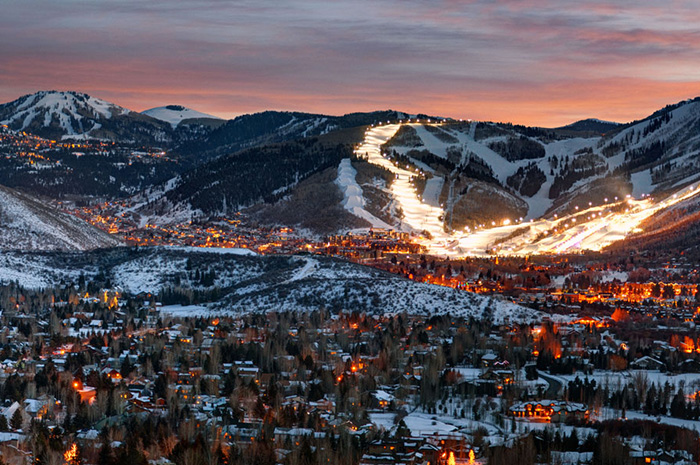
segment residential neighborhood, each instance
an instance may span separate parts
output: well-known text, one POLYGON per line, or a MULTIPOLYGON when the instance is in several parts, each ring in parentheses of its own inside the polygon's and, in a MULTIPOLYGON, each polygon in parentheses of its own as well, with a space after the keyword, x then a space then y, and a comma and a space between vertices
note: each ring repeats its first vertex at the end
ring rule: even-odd
POLYGON ((173 306, 163 305, 156 294, 133 295, 89 281, 53 289, 27 290, 15 285, 0 288, 3 327, 0 380, 4 402, 0 417, 0 452, 6 463, 55 463, 75 453, 72 463, 310 463, 375 464, 502 463, 518 451, 533 459, 538 454, 561 455, 562 463, 597 463, 599 455, 649 458, 653 462, 687 463, 696 460, 700 422, 700 359, 698 334, 693 322, 667 320, 667 330, 648 316, 608 318, 554 315, 540 323, 492 322, 465 317, 367 314, 355 312, 287 312, 236 316, 177 316, 173 306), (651 424, 664 429, 664 437, 645 434, 651 424), (617 431, 614 440, 606 432, 617 431))

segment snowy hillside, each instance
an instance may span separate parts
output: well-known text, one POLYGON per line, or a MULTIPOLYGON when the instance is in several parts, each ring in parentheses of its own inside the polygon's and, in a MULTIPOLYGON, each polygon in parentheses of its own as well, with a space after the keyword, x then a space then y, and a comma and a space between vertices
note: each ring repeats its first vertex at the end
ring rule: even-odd
POLYGON ((76 281, 81 274, 90 277, 104 271, 113 284, 130 293, 148 292, 160 294, 166 304, 186 304, 166 306, 167 311, 184 315, 192 313, 225 314, 286 310, 303 311, 325 308, 334 311, 357 311, 373 313, 397 313, 446 314, 480 317, 488 316, 497 321, 535 321, 542 316, 538 312, 506 302, 444 287, 413 282, 385 272, 338 260, 321 257, 253 256, 235 250, 150 248, 129 249, 121 248, 80 254, 62 253, 45 254, 7 253, 0 256, 0 283, 19 279, 29 287, 43 287, 65 282, 76 281), (195 290, 205 301, 195 307, 188 306, 186 291, 177 289, 195 290))
POLYGON ((75 217, 60 212, 43 204, 38 200, 14 190, 0 186, 0 250, 66 250, 77 251, 105 247, 113 247, 120 244, 120 241, 75 217))
POLYGON ((553 130, 482 122, 413 123, 404 125, 381 149, 385 154, 401 163, 413 166, 413 175, 418 179, 417 190, 427 203, 444 204, 446 228, 486 227, 492 222, 526 220, 570 212, 578 206, 597 205, 629 195, 638 199, 659 189, 676 188, 700 178, 700 101, 695 100, 668 107, 641 121, 626 125, 590 120, 585 120, 566 127, 553 130), (473 205, 460 215, 466 200, 477 184, 489 191, 487 198, 514 197, 506 202, 512 206, 506 214, 501 207, 494 219, 477 213, 473 205), (526 204, 522 214, 514 214, 521 210, 517 198, 526 204), (606 135, 593 134, 606 129, 606 135), (581 132, 572 131, 575 126, 581 132))
POLYGON ((194 110, 178 105, 168 105, 166 106, 153 108, 140 113, 168 123, 174 128, 178 126, 183 120, 196 119, 214 119, 219 120, 220 118, 194 110))

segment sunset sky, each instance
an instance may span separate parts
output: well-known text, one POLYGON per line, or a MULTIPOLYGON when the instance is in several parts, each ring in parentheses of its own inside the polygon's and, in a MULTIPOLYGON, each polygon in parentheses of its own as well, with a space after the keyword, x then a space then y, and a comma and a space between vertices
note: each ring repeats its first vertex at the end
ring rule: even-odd
POLYGON ((0 103, 40 90, 78 90, 138 111, 168 104, 180 104, 222 117, 265 110, 294 110, 332 114, 383 109, 554 127, 587 117, 625 122, 643 117, 668 104, 700 95, 700 9, 696 0, 679 1, 619 0, 614 2, 554 0, 472 1, 401 0, 198 1, 86 0, 4 0, 0 17, 0 103))

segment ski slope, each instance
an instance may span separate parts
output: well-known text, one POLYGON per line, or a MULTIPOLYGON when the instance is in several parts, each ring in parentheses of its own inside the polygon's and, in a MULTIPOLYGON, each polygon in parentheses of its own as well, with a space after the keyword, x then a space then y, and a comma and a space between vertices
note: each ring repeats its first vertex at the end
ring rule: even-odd
MULTIPOLYGON (((397 166, 381 154, 381 146, 395 135, 402 124, 389 124, 368 129, 363 143, 356 151, 357 155, 365 155, 369 162, 388 170, 396 176, 390 190, 403 213, 400 229, 417 234, 419 242, 435 254, 457 257, 475 255, 486 255, 494 253, 515 255, 569 253, 584 250, 600 250, 636 230, 643 221, 660 211, 700 194, 700 184, 693 184, 663 199, 655 200, 647 195, 652 187, 649 170, 633 174, 634 194, 643 197, 637 200, 632 196, 579 211, 574 214, 546 219, 533 217, 543 215, 544 206, 552 201, 543 197, 551 181, 546 182, 537 194, 531 198, 529 221, 515 223, 507 222, 502 226, 471 231, 456 231, 451 234, 445 231, 442 219, 445 213, 437 199, 442 188, 441 178, 431 178, 427 183, 423 198, 418 196, 410 180, 417 174, 406 167, 397 166)), ((548 153, 559 150, 566 151, 591 142, 584 139, 571 139, 553 144, 548 149, 548 153)), ((416 132, 423 137, 437 139, 422 128, 416 132)), ((491 155, 482 150, 480 154, 487 158, 491 155)), ((505 175, 505 171, 498 173, 499 177, 505 175)))

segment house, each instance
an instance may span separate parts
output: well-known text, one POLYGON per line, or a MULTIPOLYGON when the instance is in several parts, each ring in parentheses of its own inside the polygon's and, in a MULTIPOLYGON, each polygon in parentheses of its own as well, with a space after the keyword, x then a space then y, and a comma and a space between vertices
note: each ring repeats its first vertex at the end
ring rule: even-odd
POLYGON ((491 367, 494 363, 498 361, 499 356, 493 353, 487 353, 483 355, 481 359, 482 367, 487 368, 491 367))
POLYGON ((666 369, 666 365, 659 360, 650 356, 644 356, 638 359, 637 359, 630 364, 630 368, 648 370, 657 370, 662 371, 666 369))
POLYGON ((574 420, 587 420, 589 416, 589 410, 585 404, 573 403, 564 401, 548 400, 540 400, 542 401, 525 402, 517 403, 512 405, 509 410, 509 415, 518 418, 525 418, 555 423, 559 423, 574 420))
POLYGON ((381 409, 387 409, 391 403, 394 399, 394 396, 387 392, 383 390, 377 390, 372 393, 373 398, 381 409))
POLYGON ((224 435, 224 439, 228 441, 234 442, 240 447, 246 447, 259 438, 262 430, 262 423, 240 423, 236 425, 230 425, 223 427, 222 431, 224 435))
POLYGON ((688 359, 679 363, 679 368, 681 372, 688 373, 700 373, 700 361, 692 359, 688 359))

